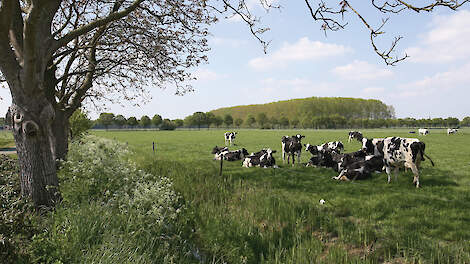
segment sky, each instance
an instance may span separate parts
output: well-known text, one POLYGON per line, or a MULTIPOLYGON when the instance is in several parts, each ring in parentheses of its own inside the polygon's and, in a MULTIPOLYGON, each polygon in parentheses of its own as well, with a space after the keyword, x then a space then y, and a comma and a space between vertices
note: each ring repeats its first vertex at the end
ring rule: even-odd
MULTIPOLYGON (((108 105, 106 111, 127 117, 160 114, 164 118, 174 119, 183 118, 197 111, 205 112, 222 107, 267 103, 275 101, 316 96, 321 97, 347 97, 377 99, 395 108, 397 118, 412 117, 416 118, 455 117, 460 119, 470 115, 470 40, 470 4, 456 12, 442 8, 430 13, 417 13, 409 11, 391 17, 384 29, 385 33, 378 43, 379 47, 388 48, 394 36, 403 36, 396 50, 399 55, 406 52, 410 57, 394 66, 387 66, 375 53, 371 45, 368 31, 351 12, 344 17, 348 23, 346 30, 324 34, 320 29, 321 23, 313 21, 303 1, 280 1, 282 8, 265 13, 253 0, 249 0, 251 11, 261 16, 261 24, 271 28, 261 38, 271 42, 265 55, 262 46, 250 33, 246 24, 236 17, 221 20, 211 28, 209 62, 193 70, 197 80, 191 83, 195 91, 181 96, 175 95, 175 89, 170 86, 165 89, 149 87, 152 100, 138 107, 128 103, 108 105)), ((381 20, 380 14, 370 7, 370 1, 349 1, 373 25, 378 25, 381 20)), ((8 89, 0 89, 0 113, 5 113, 11 101, 8 89)), ((100 113, 92 108, 88 108, 91 117, 96 118, 100 113)))

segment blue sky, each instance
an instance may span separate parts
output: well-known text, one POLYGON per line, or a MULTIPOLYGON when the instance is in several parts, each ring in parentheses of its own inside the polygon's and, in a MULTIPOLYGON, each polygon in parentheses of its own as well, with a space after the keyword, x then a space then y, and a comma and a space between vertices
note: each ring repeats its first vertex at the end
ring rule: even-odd
MULTIPOLYGON (((369 41, 369 33, 353 14, 348 14, 344 19, 349 23, 345 30, 337 32, 329 32, 326 38, 320 28, 320 24, 312 20, 303 1, 281 1, 282 9, 263 14, 262 9, 251 3, 252 11, 262 16, 262 24, 271 28, 263 37, 271 42, 265 55, 260 44, 250 33, 247 26, 237 18, 223 19, 211 28, 209 63, 201 65, 194 72, 198 79, 192 83, 195 91, 182 96, 174 95, 174 89, 170 86, 166 89, 150 88, 151 100, 138 108, 124 102, 125 107, 117 105, 109 105, 108 111, 128 117, 159 114, 169 119, 182 118, 197 111, 208 111, 221 107, 240 105, 266 103, 274 101, 315 96, 370 98, 378 99, 395 107, 397 117, 433 118, 450 116, 460 118, 470 115, 470 28, 470 4, 457 12, 444 9, 439 9, 432 13, 418 14, 406 11, 398 16, 392 16, 384 29, 386 33, 378 44, 387 48, 394 36, 400 35, 404 37, 396 48, 399 55, 406 51, 410 58, 392 67, 387 65, 374 53, 369 41)), ((371 9, 369 1, 352 1, 352 5, 364 15, 373 26, 381 21, 376 10, 371 9)), ((5 112, 10 103, 9 90, 0 89, 0 111, 5 112)), ((96 118, 98 113, 92 111, 91 116, 96 118)))

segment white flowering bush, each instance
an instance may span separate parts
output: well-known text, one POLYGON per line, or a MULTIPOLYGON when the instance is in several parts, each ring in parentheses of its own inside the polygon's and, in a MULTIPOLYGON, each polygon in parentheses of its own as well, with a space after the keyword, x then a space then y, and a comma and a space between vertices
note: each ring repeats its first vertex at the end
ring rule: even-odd
POLYGON ((62 169, 60 170, 61 184, 61 188, 67 189, 63 192, 66 200, 73 202, 79 202, 90 199, 95 200, 97 199, 106 200, 129 190, 134 185, 133 181, 140 176, 141 172, 137 169, 135 164, 128 159, 131 153, 125 144, 119 142, 93 136, 87 136, 80 141, 71 143, 67 159, 66 161, 62 162, 62 169))
POLYGON ((134 214, 133 221, 140 227, 136 228, 141 231, 154 227, 160 227, 167 228, 176 220, 183 207, 179 201, 180 198, 173 190, 171 181, 167 178, 160 178, 159 180, 152 182, 148 182, 138 183, 132 193, 125 199, 126 203, 121 204, 120 208, 122 213, 127 213, 134 214))
POLYGON ((59 173, 61 190, 65 201, 53 213, 49 227, 34 237, 32 243, 33 263, 103 263, 102 260, 106 260, 110 263, 122 263, 124 259, 134 259, 138 262, 167 263, 187 263, 186 259, 191 257, 189 253, 191 248, 186 239, 188 229, 185 221, 183 200, 174 190, 170 178, 156 176, 139 169, 131 159, 133 154, 125 144, 94 136, 86 136, 79 142, 71 143, 67 160, 62 162, 62 167, 59 173))
POLYGON ((125 213, 135 213, 140 221, 144 221, 159 225, 166 219, 175 219, 181 207, 179 203, 180 197, 173 191, 171 180, 167 178, 154 176, 137 168, 136 164, 129 159, 132 153, 125 144, 115 141, 94 136, 87 136, 80 142, 71 143, 67 161, 64 161, 61 172, 63 183, 60 185, 67 189, 64 195, 66 200, 71 201, 96 200, 118 205, 120 210, 125 213))

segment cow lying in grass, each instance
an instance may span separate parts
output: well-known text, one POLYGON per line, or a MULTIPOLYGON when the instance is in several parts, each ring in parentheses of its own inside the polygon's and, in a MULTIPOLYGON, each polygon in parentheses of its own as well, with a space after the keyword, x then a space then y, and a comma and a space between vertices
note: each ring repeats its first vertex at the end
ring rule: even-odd
MULTIPOLYGON (((346 165, 340 170, 340 174, 332 179, 345 181, 354 180, 358 180, 367 179, 371 177, 371 173, 375 171, 381 172, 383 167, 383 157, 370 155, 363 158, 359 157, 355 158, 353 162, 346 165)), ((346 159, 351 156, 345 156, 345 160, 346 159)))
POLYGON ((256 153, 252 153, 250 156, 245 158, 243 162, 242 166, 248 168, 257 166, 265 168, 272 167, 277 168, 274 157, 271 155, 276 152, 276 150, 272 150, 268 148, 269 149, 263 149, 260 151, 256 153))
POLYGON ((342 154, 340 154, 344 147, 341 141, 336 141, 332 142, 328 142, 318 146, 313 145, 309 144, 303 144, 306 148, 305 150, 311 153, 313 155, 309 161, 306 166, 317 166, 333 168, 333 169, 338 170, 338 163, 340 160, 342 154))
POLYGON ((339 154, 340 153, 344 150, 344 146, 342 142, 340 141, 331 141, 333 142, 328 142, 317 146, 309 144, 304 144, 305 148, 305 151, 307 151, 311 153, 312 155, 316 155, 321 152, 324 151, 329 151, 334 152, 339 154))
POLYGON ((458 131, 458 129, 452 128, 448 128, 447 131, 447 135, 454 134, 456 134, 458 131))
POLYGON ((249 155, 248 151, 244 148, 241 149, 233 151, 226 151, 221 153, 221 156, 222 154, 224 160, 230 161, 234 161, 241 160, 248 156, 250 156, 249 155))
POLYGON ((348 143, 350 143, 352 139, 355 139, 361 142, 363 138, 363 134, 359 131, 350 131, 348 135, 348 143))
POLYGON ((221 160, 223 155, 222 154, 223 152, 227 152, 230 150, 226 147, 221 147, 215 146, 212 151, 211 153, 215 155, 214 158, 214 160, 221 160))

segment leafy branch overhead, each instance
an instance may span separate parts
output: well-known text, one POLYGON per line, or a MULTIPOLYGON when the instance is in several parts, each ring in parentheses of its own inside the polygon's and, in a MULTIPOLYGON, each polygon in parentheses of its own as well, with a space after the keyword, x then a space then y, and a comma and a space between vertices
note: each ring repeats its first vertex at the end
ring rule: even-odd
MULTIPOLYGON (((386 32, 382 30, 390 18, 384 16, 378 26, 374 27, 371 24, 351 3, 353 1, 342 0, 336 5, 337 1, 332 1, 328 4, 324 1, 317 1, 305 0, 306 5, 313 19, 322 22, 321 29, 326 33, 328 31, 336 31, 344 29, 348 23, 344 21, 345 14, 350 10, 370 32, 370 42, 376 54, 383 59, 387 65, 395 65, 399 62, 404 60, 410 56, 406 54, 392 56, 398 43, 403 37, 399 36, 394 37, 389 48, 379 49, 376 43, 376 38, 386 32), (315 7, 314 3, 318 4, 315 7)), ((429 3, 420 6, 412 4, 407 1, 397 0, 371 0, 372 6, 382 14, 397 14, 407 10, 418 12, 431 12, 436 8, 443 7, 456 10, 463 5, 469 2, 470 0, 464 0, 460 1, 456 0, 443 0, 425 1, 429 3)))

